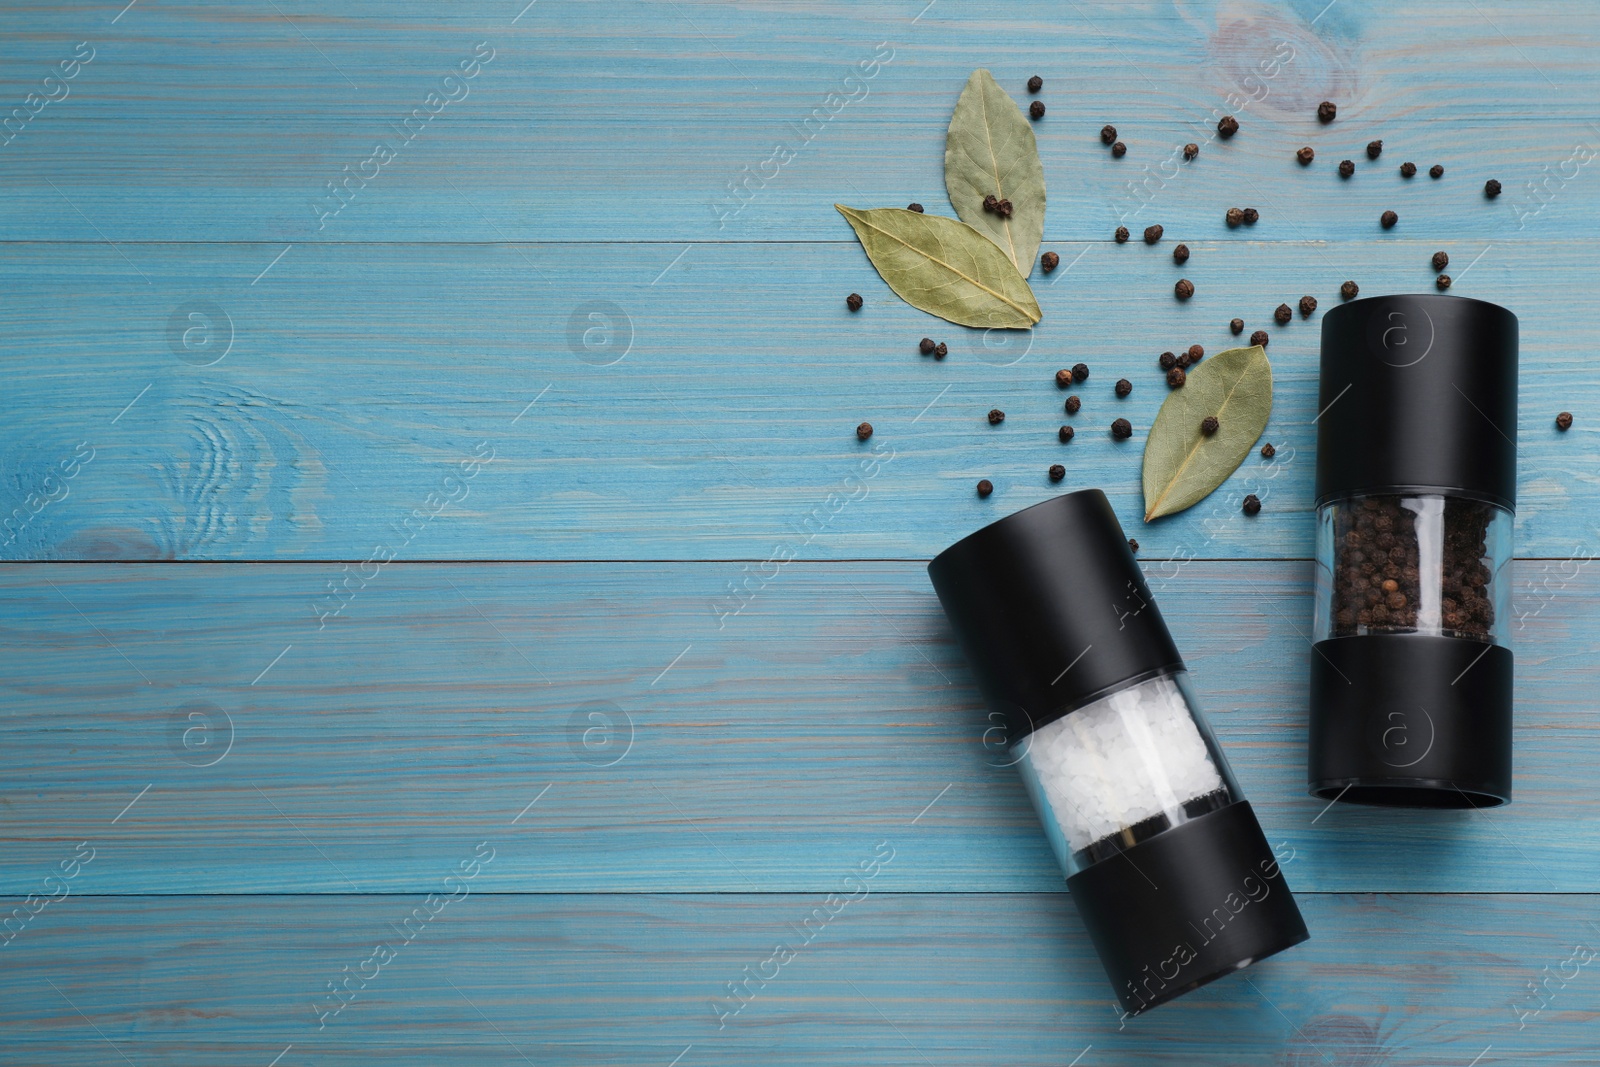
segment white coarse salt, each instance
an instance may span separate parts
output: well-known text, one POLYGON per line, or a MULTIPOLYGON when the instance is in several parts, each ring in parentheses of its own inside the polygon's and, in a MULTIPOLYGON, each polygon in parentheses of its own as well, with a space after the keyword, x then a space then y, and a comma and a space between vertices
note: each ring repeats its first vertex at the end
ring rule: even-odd
POLYGON ((1182 804, 1225 788, 1181 690, 1169 675, 1128 687, 1045 725, 1029 735, 1027 758, 1074 852, 1158 814, 1166 813, 1175 823, 1182 820, 1182 804))

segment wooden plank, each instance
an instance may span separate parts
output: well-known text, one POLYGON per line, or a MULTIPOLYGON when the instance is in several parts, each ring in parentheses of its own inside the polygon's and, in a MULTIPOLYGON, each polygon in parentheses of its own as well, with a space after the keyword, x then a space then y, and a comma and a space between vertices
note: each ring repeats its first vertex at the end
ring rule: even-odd
MULTIPOLYGON (((367 559, 379 545, 405 559, 762 559, 792 541, 803 558, 926 558, 991 519, 1069 488, 1103 486, 1149 558, 1309 556, 1318 335, 1316 320, 1271 328, 1277 405, 1266 436, 1280 451, 1272 465, 1252 455, 1223 491, 1179 517, 1145 528, 1139 520, 1139 446, 1167 390, 1154 359, 1161 350, 1199 342, 1212 352, 1237 342, 1226 324, 1236 314, 1261 327, 1279 302, 1309 291, 1333 307, 1340 280, 1355 276, 1370 294, 1426 286, 1431 243, 1375 240, 1332 246, 1197 241, 1187 271, 1201 288, 1186 305, 1170 297, 1174 267, 1161 249, 1083 245, 1040 291, 1045 323, 1020 339, 949 327, 893 298, 854 244, 498 246, 6 245, 0 262, 5 360, 0 398, 0 555, 14 559, 367 559), (1053 371, 1081 359, 1093 365, 1082 414, 1066 420, 1053 371), (951 344, 947 361, 919 357, 915 343, 927 333, 951 344), (1112 442, 1106 428, 1120 414, 1134 422, 1133 441, 1112 442), (1265 499, 1264 513, 1247 521, 1237 507, 1247 491, 1265 499), (859 316, 842 306, 852 288, 869 299, 859 316), (987 502, 972 491, 981 476, 999 486, 987 502), (1111 396, 1119 375, 1136 385, 1126 401, 1111 396), (1064 420, 1081 431, 1067 447, 1055 435, 1064 420), (868 446, 853 431, 865 418, 878 429, 868 446), (1059 486, 1045 476, 1055 461, 1070 469, 1059 486), (985 421, 994 406, 1008 412, 1003 427, 985 421), (1116 307, 1082 294, 1118 293, 1116 307)), ((1589 268, 1589 242, 1442 242, 1469 272, 1452 291, 1502 301, 1522 316, 1520 554, 1560 558, 1593 549, 1600 485, 1591 475, 1600 387, 1589 369, 1600 304, 1572 299, 1570 280, 1589 268), (1562 408, 1579 414, 1574 431, 1558 434, 1552 418, 1562 408)))
MULTIPOLYGON (((882 880, 890 890, 1062 892, 1062 883, 1015 773, 982 744, 987 721, 919 563, 806 564, 795 561, 765 576, 738 563, 391 565, 348 596, 322 630, 314 613, 338 565, 13 565, 0 569, 4 656, 0 658, 0 741, 9 769, 0 785, 0 890, 20 898, 82 840, 98 851, 79 891, 105 893, 425 891, 477 839, 520 841, 484 880, 493 891, 826 891, 867 840, 892 835, 903 859, 882 880), (749 580, 742 612, 727 587, 749 580)), ((1592 569, 1518 566, 1516 796, 1510 807, 1473 813, 1332 807, 1304 795, 1309 564, 1238 562, 1151 569, 1154 586, 1222 743, 1271 840, 1296 852, 1292 882, 1300 890, 1586 892, 1596 889, 1600 784, 1589 770, 1597 729, 1590 692, 1600 580, 1592 569)))
MULTIPOLYGON (((54 905, 5 949, 0 1012, 13 1062, 213 1064, 443 1064, 993 1064, 1239 1064, 1488 1063, 1595 1065, 1593 963, 1597 898, 1538 896, 1299 896, 1312 940, 1136 1019, 1122 1020, 1070 903, 1058 895, 902 895, 879 892, 870 881, 806 938, 798 932, 825 895, 459 897, 406 939, 397 932, 422 897, 71 898, 54 905), (336 1015, 322 1016, 328 985, 348 975, 372 978, 336 1015), (748 974, 770 975, 740 1012, 728 1016, 729 986, 748 974), (796 951, 784 965, 766 964, 779 943, 796 951), (363 968, 381 943, 395 956, 363 968)), ((874 852, 868 835, 835 880, 874 852)), ((491 869, 524 847, 500 840, 491 869)))
POLYGON ((880 207, 918 200, 947 213, 940 171, 945 123, 968 71, 986 65, 1021 100, 1026 77, 1041 73, 1050 114, 1038 125, 1052 202, 1046 234, 1053 241, 1106 239, 1121 218, 1140 228, 1158 220, 1179 240, 1218 240, 1226 206, 1252 203, 1264 213, 1256 238, 1338 240, 1375 235, 1380 211, 1399 210, 1404 233, 1480 240, 1596 234, 1600 185, 1590 175, 1597 142, 1588 104, 1600 90, 1600 15, 1590 5, 1344 0, 1333 8, 1138 3, 1105 8, 1016 0, 1002 11, 900 0, 832 6, 622 2, 600 5, 522 4, 507 0, 320 5, 289 2, 245 17, 225 5, 138 5, 116 20, 89 2, 10 8, 0 38, 0 100, 9 111, 42 83, 85 40, 95 57, 0 150, 10 195, 0 201, 0 230, 8 239, 334 241, 836 239, 843 231, 833 201, 880 207), (310 206, 388 136, 397 158, 368 168, 348 206, 324 226, 310 206), (407 140, 390 129, 441 89, 458 96, 407 140), (1388 152, 1347 186, 1332 168, 1380 137, 1388 152), (445 89, 442 79, 485 41, 496 57, 462 88, 445 89), (1395 171, 1402 159, 1448 167, 1444 180, 1403 182, 1395 171), (1095 135, 1104 121, 1117 124, 1131 150, 1114 163, 1095 135), (1238 111, 1245 130, 1230 143, 1210 143, 1217 114, 1238 111), (1331 96, 1342 104, 1339 122, 1324 129, 1313 118, 1317 102, 1331 96), (1195 164, 1178 167, 1173 151, 1190 140, 1205 145, 1195 164), (1492 204, 1480 195, 1486 177, 1504 181, 1508 194, 1492 204), (1302 172, 1292 152, 1309 142, 1319 162, 1302 172))

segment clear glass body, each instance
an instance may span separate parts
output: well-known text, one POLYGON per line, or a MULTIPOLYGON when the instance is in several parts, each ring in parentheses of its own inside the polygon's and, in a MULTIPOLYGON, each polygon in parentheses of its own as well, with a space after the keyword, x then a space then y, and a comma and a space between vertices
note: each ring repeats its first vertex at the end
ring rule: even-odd
POLYGON ((1318 512, 1316 595, 1313 641, 1368 634, 1425 634, 1507 645, 1513 519, 1510 511, 1462 496, 1375 494, 1342 498, 1324 505, 1318 512))
POLYGON ((1042 726, 1018 742, 1017 764, 1057 859, 1068 876, 1165 830, 1242 798, 1239 789, 1189 690, 1186 673, 1179 670, 1137 682, 1042 726))

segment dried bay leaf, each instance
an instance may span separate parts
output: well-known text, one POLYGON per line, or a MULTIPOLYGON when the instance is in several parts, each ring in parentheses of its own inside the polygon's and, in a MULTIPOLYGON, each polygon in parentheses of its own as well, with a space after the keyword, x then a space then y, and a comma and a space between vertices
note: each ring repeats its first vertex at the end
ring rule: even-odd
POLYGON ((1025 278, 1031 273, 1043 232, 1046 204, 1045 177, 1030 122, 985 68, 972 73, 958 100, 948 129, 945 156, 945 179, 948 197, 959 218, 995 242, 1025 278), (983 201, 990 195, 1011 201, 1013 214, 1008 218, 983 209, 983 201))
POLYGON ((1220 486, 1249 453, 1267 424, 1272 402, 1272 372, 1263 347, 1254 346, 1223 351, 1188 371, 1186 384, 1169 395, 1162 406, 1146 440, 1143 462, 1143 488, 1146 522, 1187 509, 1220 486), (1205 416, 1216 416, 1221 426, 1207 438, 1199 428, 1205 416))
POLYGON ((860 210, 836 204, 836 209, 848 220, 872 263, 889 286, 911 305, 960 325, 984 328, 1028 328, 1042 316, 1029 284, 1005 253, 987 237, 961 221, 895 208, 860 210))

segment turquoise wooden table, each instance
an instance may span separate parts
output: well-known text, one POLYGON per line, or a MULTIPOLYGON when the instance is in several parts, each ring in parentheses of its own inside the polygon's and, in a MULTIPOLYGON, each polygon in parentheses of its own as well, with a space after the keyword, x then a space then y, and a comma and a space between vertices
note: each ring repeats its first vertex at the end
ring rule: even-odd
POLYGON ((1600 1064, 1600 737, 1595 716, 1600 614, 1596 242, 1600 234, 1600 11, 1590 4, 1454 0, 758 3, 524 0, 14 1, 0 17, 0 591, 0 1064, 216 1065, 1207 1064, 1600 1064), (1504 303, 1522 318, 1515 803, 1490 812, 1329 808, 1304 794, 1318 316, 1274 326, 1279 302, 1430 289, 1434 251, 1449 252, 1455 293, 1504 303), (1015 774, 983 748, 984 712, 923 572, 928 557, 979 525, 1068 488, 1110 494, 1308 920, 1310 942, 1135 1020, 1122 1019, 1015 774), (902 304, 877 277, 832 206, 925 205, 943 214, 942 135, 960 86, 981 65, 1014 94, 1039 73, 1049 111, 1036 127, 1050 192, 1045 244, 1063 267, 1035 281, 1044 321, 1023 337, 954 328, 902 304), (1272 332, 1275 462, 1252 458, 1211 498, 1172 520, 1140 522, 1139 449, 1162 397, 1154 356, 1181 343, 1227 348, 1232 317, 1272 332), (1060 446, 1057 366, 1093 366, 1077 440, 1060 446), (1109 438, 1110 382, 1125 375, 1133 441, 1109 438), (1188 242, 1195 298, 1172 300, 1174 240, 1188 242), (1112 230, 1160 222, 1166 245, 1113 244, 1112 230), (1112 161, 1096 136, 1109 121, 1131 147, 1112 161), (1229 231, 1223 209, 1251 204, 1261 223, 1229 231), (948 360, 918 357, 921 335, 948 341, 948 360), (1223 112, 1244 128, 1226 144, 1209 135, 1223 112), (1404 159, 1446 174, 1401 179, 1404 159))

